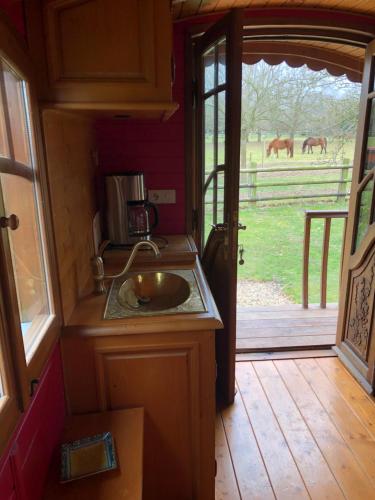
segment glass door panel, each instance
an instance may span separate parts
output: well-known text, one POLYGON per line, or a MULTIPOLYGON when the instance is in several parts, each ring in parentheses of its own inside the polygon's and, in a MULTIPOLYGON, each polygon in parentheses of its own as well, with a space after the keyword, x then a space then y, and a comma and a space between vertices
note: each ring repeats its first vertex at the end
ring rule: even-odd
POLYGON ((369 104, 370 108, 369 115, 369 125, 367 134, 364 163, 364 176, 371 170, 375 168, 375 101, 373 98, 369 104))
POLYGON ((370 178, 363 189, 359 196, 357 222, 357 232, 356 236, 355 249, 357 249, 362 241, 368 230, 371 221, 370 219, 372 206, 373 192, 374 185, 373 178, 370 178))
POLYGON ((213 225, 224 223, 224 188, 225 153, 226 143, 225 138, 226 128, 226 39, 222 38, 203 54, 203 111, 204 115, 203 122, 203 139, 204 163, 202 171, 203 175, 203 196, 204 200, 203 207, 203 247, 205 246, 210 231, 213 225), (218 177, 220 172, 221 182, 220 187, 218 177))

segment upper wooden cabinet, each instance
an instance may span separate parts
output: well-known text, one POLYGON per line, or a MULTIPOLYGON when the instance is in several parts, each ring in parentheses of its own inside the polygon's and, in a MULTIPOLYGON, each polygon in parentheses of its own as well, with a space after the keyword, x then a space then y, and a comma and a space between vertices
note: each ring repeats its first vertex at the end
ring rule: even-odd
POLYGON ((46 63, 43 72, 46 77, 41 84, 42 100, 58 108, 88 110, 146 117, 167 117, 178 107, 172 101, 172 25, 169 0, 44 0, 39 6, 40 14, 29 10, 30 16, 29 21, 34 27, 30 33, 35 56, 40 53, 41 41, 36 40, 38 33, 34 23, 41 25, 44 31, 46 63))

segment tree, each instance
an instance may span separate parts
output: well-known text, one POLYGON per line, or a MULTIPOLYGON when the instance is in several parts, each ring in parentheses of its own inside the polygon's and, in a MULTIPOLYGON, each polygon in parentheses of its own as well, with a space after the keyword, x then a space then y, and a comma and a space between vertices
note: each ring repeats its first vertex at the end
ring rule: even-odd
POLYGON ((258 135, 262 131, 271 132, 277 136, 284 135, 293 138, 297 132, 303 131, 309 135, 340 135, 355 131, 358 115, 358 108, 360 85, 351 82, 344 76, 335 78, 326 71, 313 71, 305 66, 298 68, 292 68, 285 63, 275 66, 268 65, 263 60, 254 65, 243 65, 242 98, 241 157, 241 166, 246 165, 246 154, 249 134, 255 131, 258 135))

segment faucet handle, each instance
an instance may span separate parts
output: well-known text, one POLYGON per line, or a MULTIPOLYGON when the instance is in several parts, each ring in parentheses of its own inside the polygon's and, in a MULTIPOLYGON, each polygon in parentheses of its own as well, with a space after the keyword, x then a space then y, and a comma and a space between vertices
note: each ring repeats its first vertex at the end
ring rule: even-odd
POLYGON ((102 257, 101 257, 97 255, 91 258, 91 266, 93 274, 95 292, 99 294, 102 294, 106 292, 106 288, 104 282, 104 265, 102 257))

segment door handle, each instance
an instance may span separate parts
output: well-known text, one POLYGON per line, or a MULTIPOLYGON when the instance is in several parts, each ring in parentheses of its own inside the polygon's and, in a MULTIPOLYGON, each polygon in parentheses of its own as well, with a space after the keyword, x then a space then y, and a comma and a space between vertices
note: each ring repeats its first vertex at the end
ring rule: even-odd
POLYGON ((248 227, 244 225, 240 222, 239 221, 237 226, 238 230, 246 230, 247 228, 248 227))
POLYGON ((8 217, 0 217, 0 227, 3 228, 8 228, 11 230, 16 230, 19 226, 19 219, 16 214, 12 214, 8 217))
POLYGON ((245 252, 245 250, 242 244, 240 245, 239 246, 239 265, 243 265, 245 262, 243 256, 243 255, 245 252))

